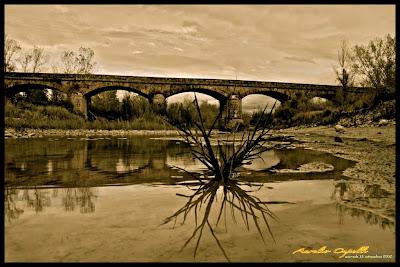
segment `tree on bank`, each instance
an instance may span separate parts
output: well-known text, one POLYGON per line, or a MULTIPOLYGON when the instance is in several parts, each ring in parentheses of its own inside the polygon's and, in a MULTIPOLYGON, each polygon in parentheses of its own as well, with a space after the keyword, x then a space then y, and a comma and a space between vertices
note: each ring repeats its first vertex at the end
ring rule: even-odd
POLYGON ((45 53, 44 49, 35 45, 33 49, 24 51, 18 58, 17 61, 19 62, 21 69, 21 71, 26 72, 38 73, 38 72, 42 71, 43 66, 47 63, 48 59, 48 55, 45 53))
POLYGON ((43 48, 41 48, 35 45, 32 51, 32 71, 33 73, 37 73, 41 71, 43 66, 47 63, 48 57, 43 48))
POLYGON ((92 74, 97 63, 94 60, 94 51, 90 48, 84 47, 80 47, 77 53, 73 51, 69 50, 65 51, 61 57, 61 68, 63 73, 70 74, 92 74))
POLYGON ((335 69, 336 78, 339 82, 342 87, 346 88, 353 85, 354 79, 354 74, 352 69, 351 68, 351 53, 345 40, 342 40, 339 51, 338 52, 338 65, 335 69))
POLYGON ((25 52, 19 57, 18 61, 20 64, 22 73, 23 72, 27 72, 29 71, 29 67, 32 61, 32 54, 29 52, 25 52))
MULTIPOLYGON (((35 45, 32 49, 23 51, 23 53, 19 55, 16 61, 19 62, 21 70, 24 72, 28 72, 37 73, 41 71, 43 67, 48 61, 48 56, 45 52, 44 49, 35 45)), ((35 89, 25 91, 25 99, 32 103, 39 104, 48 104, 49 100, 48 98, 49 94, 49 90, 35 89)))
POLYGON ((342 39, 338 53, 338 64, 334 70, 336 75, 336 79, 342 87, 340 91, 336 94, 336 99, 339 103, 343 103, 345 97, 344 94, 347 88, 353 86, 354 80, 354 72, 351 67, 351 53, 346 41, 342 39))
POLYGON ((16 63, 18 55, 21 49, 21 47, 17 41, 13 39, 9 38, 7 34, 5 34, 4 53, 4 71, 7 72, 11 72, 16 70, 16 63))
POLYGON ((370 41, 368 45, 357 45, 353 48, 352 59, 352 68, 356 74, 360 76, 360 84, 363 86, 375 88, 377 92, 377 101, 383 101, 393 99, 395 95, 396 53, 396 47, 395 38, 389 34, 382 38, 377 38, 370 41))
POLYGON ((91 98, 90 108, 92 113, 98 116, 112 120, 117 119, 120 113, 120 103, 116 91, 105 91, 107 92, 100 93, 92 97, 91 98))

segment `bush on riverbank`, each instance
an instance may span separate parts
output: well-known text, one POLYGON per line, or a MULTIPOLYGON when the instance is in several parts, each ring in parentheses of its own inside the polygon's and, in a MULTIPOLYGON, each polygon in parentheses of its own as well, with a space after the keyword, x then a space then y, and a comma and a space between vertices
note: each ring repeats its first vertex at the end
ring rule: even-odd
POLYGON ((105 119, 100 118, 94 121, 87 121, 79 115, 69 111, 66 108, 58 106, 42 106, 29 103, 19 103, 15 106, 11 102, 7 101, 5 105, 5 126, 19 130, 26 128, 39 129, 95 129, 118 130, 122 129, 131 130, 167 130, 172 128, 159 116, 154 114, 145 114, 144 116, 127 121, 119 120, 110 121, 105 119))
POLYGON ((331 102, 320 103, 316 104, 311 102, 305 98, 294 98, 286 102, 275 111, 273 118, 273 122, 276 128, 285 128, 303 125, 330 125, 338 123, 342 124, 345 126, 356 126, 364 124, 370 124, 379 122, 380 119, 395 119, 395 100, 386 101, 376 105, 375 104, 373 96, 362 96, 345 99, 343 105, 335 105, 331 102))

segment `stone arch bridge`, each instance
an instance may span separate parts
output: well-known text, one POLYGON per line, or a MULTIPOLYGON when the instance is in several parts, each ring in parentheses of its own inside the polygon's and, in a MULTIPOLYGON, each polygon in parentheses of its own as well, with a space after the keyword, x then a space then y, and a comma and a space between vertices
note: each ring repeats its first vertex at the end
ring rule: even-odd
POLYGON ((241 99, 248 95, 259 94, 270 96, 283 103, 294 96, 322 97, 337 103, 340 99, 339 95, 351 93, 361 94, 370 93, 369 88, 355 87, 347 88, 344 93, 341 86, 324 85, 257 81, 210 79, 173 78, 127 76, 105 75, 91 75, 38 73, 25 73, 11 72, 4 75, 5 94, 6 98, 16 93, 30 89, 51 89, 60 91, 68 95, 76 111, 80 113, 86 118, 88 114, 88 103, 90 97, 107 90, 125 90, 136 93, 146 98, 155 106, 165 106, 167 97, 184 92, 197 92, 207 94, 219 100, 225 122, 241 119, 241 99))

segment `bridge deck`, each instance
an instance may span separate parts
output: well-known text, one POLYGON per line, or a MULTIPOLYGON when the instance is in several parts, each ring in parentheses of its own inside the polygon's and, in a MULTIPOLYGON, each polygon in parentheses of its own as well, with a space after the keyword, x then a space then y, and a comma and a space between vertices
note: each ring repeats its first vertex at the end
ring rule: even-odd
MULTIPOLYGON (((184 78, 153 77, 133 76, 109 75, 89 74, 91 75, 71 74, 36 73, 9 72, 4 75, 5 80, 43 81, 59 83, 63 81, 78 82, 108 82, 144 84, 171 85, 211 86, 235 86, 239 87, 260 88, 288 89, 301 90, 324 90, 322 91, 331 90, 336 91, 342 86, 334 85, 314 84, 294 83, 263 81, 234 80, 222 79, 184 78)), ((350 87, 347 91, 354 91, 363 92, 370 88, 358 87, 350 87)))

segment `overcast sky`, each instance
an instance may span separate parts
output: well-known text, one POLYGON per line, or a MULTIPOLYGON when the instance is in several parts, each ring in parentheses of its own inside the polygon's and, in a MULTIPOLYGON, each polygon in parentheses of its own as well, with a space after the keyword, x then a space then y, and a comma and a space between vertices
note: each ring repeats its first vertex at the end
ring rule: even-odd
POLYGON ((76 50, 81 46, 91 47, 95 52, 95 59, 98 63, 96 73, 127 75, 235 79, 254 80, 328 84, 336 84, 332 65, 336 65, 338 45, 342 39, 346 39, 350 45, 363 44, 376 37, 382 37, 388 33, 395 35, 395 5, 390 5, 5 5, 5 32, 12 38, 18 40, 23 47, 30 48, 36 45, 43 47, 50 55, 52 61, 57 61, 64 50, 76 50))

